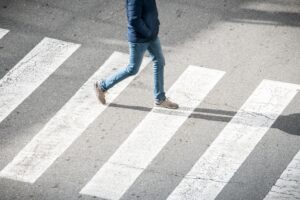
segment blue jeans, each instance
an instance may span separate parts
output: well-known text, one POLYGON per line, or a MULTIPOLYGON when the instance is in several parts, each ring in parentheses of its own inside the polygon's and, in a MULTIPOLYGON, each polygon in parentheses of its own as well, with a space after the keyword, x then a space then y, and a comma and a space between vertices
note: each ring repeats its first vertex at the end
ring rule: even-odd
POLYGON ((114 74, 111 75, 104 80, 99 83, 99 87, 104 91, 106 91, 113 87, 116 84, 130 76, 136 75, 138 72, 144 55, 147 49, 153 61, 154 83, 154 96, 155 102, 159 103, 165 99, 164 84, 164 72, 165 60, 163 55, 161 46, 159 38, 153 40, 145 43, 133 43, 129 42, 130 58, 129 63, 127 66, 120 69, 114 74))

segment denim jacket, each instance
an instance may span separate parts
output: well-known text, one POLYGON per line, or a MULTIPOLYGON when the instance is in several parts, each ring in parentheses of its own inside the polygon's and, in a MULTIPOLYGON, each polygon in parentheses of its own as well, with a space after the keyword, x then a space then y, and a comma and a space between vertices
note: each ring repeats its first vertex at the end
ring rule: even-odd
POLYGON ((128 23, 128 40, 129 42, 138 43, 147 42, 156 38, 158 34, 159 30, 159 25, 160 23, 158 17, 158 12, 155 0, 126 0, 126 7, 128 23))

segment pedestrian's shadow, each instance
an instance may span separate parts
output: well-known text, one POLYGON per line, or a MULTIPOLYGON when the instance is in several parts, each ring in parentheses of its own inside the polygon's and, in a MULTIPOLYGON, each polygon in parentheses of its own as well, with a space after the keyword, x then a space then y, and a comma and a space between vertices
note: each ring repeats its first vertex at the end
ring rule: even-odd
POLYGON ((290 134, 300 136, 300 113, 295 113, 293 114, 287 115, 283 115, 279 116, 275 122, 272 126, 272 128, 276 128, 290 134))
MULTIPOLYGON (((233 117, 235 116, 236 112, 234 111, 221 110, 201 108, 196 108, 189 116, 189 118, 203 119, 207 120, 225 122, 230 122, 233 117)), ((295 114, 285 115, 280 115, 276 120, 271 127, 272 128, 276 128, 285 132, 289 134, 300 136, 300 113, 293 113, 295 114)), ((153 108, 138 106, 123 105, 121 104, 111 103, 109 106, 111 107, 136 110, 146 112, 150 112, 153 108)), ((163 110, 165 109, 159 110, 161 109, 152 111, 162 113, 164 114, 177 115, 185 115, 184 111, 190 109, 188 108, 180 108, 180 110, 163 110)))

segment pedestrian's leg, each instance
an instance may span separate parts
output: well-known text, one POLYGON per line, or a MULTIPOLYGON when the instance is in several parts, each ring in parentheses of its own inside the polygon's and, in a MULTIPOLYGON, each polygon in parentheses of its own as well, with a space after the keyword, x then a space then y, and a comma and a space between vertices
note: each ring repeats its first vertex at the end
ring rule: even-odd
POLYGON ((154 83, 154 97, 156 102, 158 103, 165 100, 166 99, 165 95, 164 86, 164 71, 165 61, 160 42, 159 38, 156 39, 150 42, 148 49, 149 52, 152 58, 153 63, 154 83))
POLYGON ((124 67, 118 70, 118 71, 99 83, 99 87, 104 91, 106 91, 112 87, 116 84, 130 76, 135 75, 139 70, 143 57, 148 45, 148 43, 129 43, 130 57, 129 63, 127 67, 124 67))

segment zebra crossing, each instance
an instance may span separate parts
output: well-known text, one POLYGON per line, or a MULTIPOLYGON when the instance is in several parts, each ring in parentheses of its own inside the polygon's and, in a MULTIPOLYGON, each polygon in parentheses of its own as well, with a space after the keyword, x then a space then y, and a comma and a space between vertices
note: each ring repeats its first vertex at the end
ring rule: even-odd
MULTIPOLYGON (((152 109, 90 181, 86 183, 79 193, 85 195, 95 196, 106 199, 120 199, 163 148, 187 119, 227 72, 190 65, 181 75, 166 94, 176 100, 181 106, 180 110, 172 111, 156 108, 152 109)), ((263 80, 258 86, 231 120, 170 195, 167 199, 215 199, 240 167, 264 135, 297 94, 300 89, 299 85, 271 80, 263 80)), ((126 65, 129 55, 115 51, 98 70, 82 85, 74 95, 44 126, 32 139, 0 172, 0 177, 17 181, 34 184, 45 172, 82 134, 87 128, 109 105, 100 105, 97 101, 93 89, 93 83, 97 80, 110 74, 118 67, 126 65)), ((0 80, 0 123, 15 109, 56 70, 82 45, 45 37, 0 80)), ((299 152, 265 198, 268 199, 279 199, 285 197, 289 199, 299 199, 300 175, 299 166, 299 152)), ((110 90, 107 97, 109 103, 113 102, 128 85, 133 81, 135 77, 130 77, 110 90)), ((150 63, 150 59, 146 57, 142 64, 140 72, 150 63)), ((10 31, 5 29, 0 29, 0 39, 10 31)))
POLYGON ((135 180, 143 171, 164 146, 171 138, 192 112, 200 103, 208 93, 221 78, 224 74, 224 72, 220 71, 190 66, 170 89, 167 94, 173 98, 185 109, 180 111, 179 115, 175 113, 171 114, 167 114, 161 113, 155 109, 151 111, 139 125, 131 134, 128 139, 124 142, 110 159, 84 188, 81 192, 83 194, 88 194, 109 199, 119 199, 127 190, 135 180), (193 76, 195 74, 198 76, 193 76))
POLYGON ((5 118, 20 104, 53 73, 60 65, 78 49, 80 45, 62 41, 50 38, 44 38, 41 42, 18 63, 0 80, 1 89, 0 90, 0 122, 5 118))
POLYGON ((10 30, 5 29, 1 29, 0 27, 0 39, 6 35, 9 31, 10 30))
MULTIPOLYGON (((100 68, 78 91, 64 106, 45 126, 19 154, 14 159, 6 168, 1 171, 0 176, 26 182, 34 183, 41 174, 73 143, 96 117, 104 111, 107 106, 99 105, 98 101, 94 98, 93 83, 100 77, 112 73, 113 67, 116 67, 125 65, 129 57, 127 55, 115 52, 100 68), (28 166, 32 166, 29 169, 28 166)), ((113 101, 120 93, 133 79, 132 76, 110 91, 108 102, 113 101)), ((142 65, 142 69, 148 64, 149 59, 145 59, 142 65)))
POLYGON ((257 88, 233 118, 214 141, 204 154, 194 166, 179 185, 170 196, 168 199, 172 200, 177 199, 195 199, 200 196, 204 199, 214 199, 242 164, 272 124, 297 93, 299 86, 291 84, 276 82, 274 81, 264 80, 257 88))
POLYGON ((265 198, 265 200, 269 200, 292 199, 299 199, 300 195, 300 183, 299 185, 300 179, 300 150, 293 159, 286 169, 282 174, 276 183, 271 189, 270 191, 265 198))

